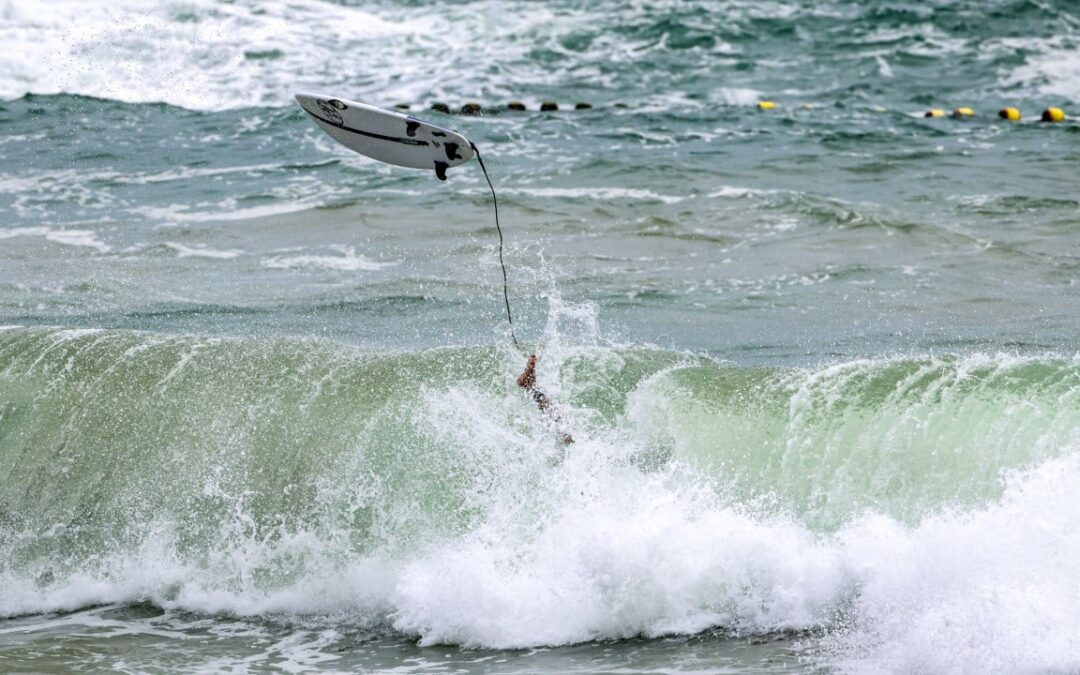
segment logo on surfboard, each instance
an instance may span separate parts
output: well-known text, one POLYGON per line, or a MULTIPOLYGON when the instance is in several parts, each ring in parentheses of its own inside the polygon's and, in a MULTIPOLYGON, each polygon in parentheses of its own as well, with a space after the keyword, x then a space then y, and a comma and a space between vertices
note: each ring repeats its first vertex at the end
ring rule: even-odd
POLYGON ((323 114, 326 121, 340 126, 345 123, 339 111, 346 109, 345 104, 338 100, 329 100, 317 99, 316 103, 323 114))

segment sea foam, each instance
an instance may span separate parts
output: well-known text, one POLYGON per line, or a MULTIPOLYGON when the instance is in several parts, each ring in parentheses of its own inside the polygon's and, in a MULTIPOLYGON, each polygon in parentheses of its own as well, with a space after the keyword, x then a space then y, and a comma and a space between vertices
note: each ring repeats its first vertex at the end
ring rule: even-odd
POLYGON ((539 381, 558 403, 561 422, 538 416, 532 403, 505 387, 521 364, 510 352, 462 350, 376 356, 332 345, 155 336, 126 332, 11 329, 0 340, 6 410, 29 411, 36 437, 15 427, 0 445, 5 461, 0 528, 0 616, 68 610, 103 603, 150 602, 162 608, 269 618, 277 621, 390 630, 428 645, 522 648, 715 631, 738 635, 790 635, 809 661, 854 672, 967 672, 1068 671, 1077 668, 1080 544, 1075 484, 1080 478, 1080 454, 1062 419, 1033 412, 1048 395, 1068 410, 1076 363, 1061 358, 974 357, 957 362, 855 361, 787 373, 775 389, 768 372, 725 370, 707 359, 652 350, 573 346, 557 327, 590 323, 587 307, 553 322, 539 381), (912 511, 871 499, 876 486, 853 484, 844 464, 857 461, 924 468, 923 451, 961 459, 936 471, 971 473, 933 408, 924 403, 953 399, 950 409, 989 414, 1019 390, 1029 402, 1026 426, 1039 429, 1024 461, 1005 463, 1017 440, 983 435, 977 461, 1000 470, 951 498, 921 503, 927 487, 955 482, 930 473, 882 488, 922 507, 912 511), (787 497, 783 480, 766 481, 751 495, 733 480, 747 465, 774 459, 798 470, 815 499, 847 503, 847 516, 835 524, 787 497), (709 425, 686 428, 672 405, 708 410, 721 391, 730 404, 726 425, 747 441, 744 455, 704 468, 693 444, 723 441, 709 425), (787 442, 779 454, 767 444, 752 445, 738 424, 772 425, 773 404, 753 397, 774 390, 787 395, 787 442), (877 409, 883 453, 870 453, 845 422, 877 409), (29 499, 19 473, 34 468, 53 428, 64 430, 64 452, 25 475, 38 487, 29 499), (881 400, 882 383, 900 380, 905 386, 881 400), (920 419, 931 436, 907 438, 920 419), (117 465, 108 483, 98 483, 100 468, 117 465), (561 426, 574 432, 574 444, 561 443, 561 426), (74 519, 92 506, 95 520, 74 519))

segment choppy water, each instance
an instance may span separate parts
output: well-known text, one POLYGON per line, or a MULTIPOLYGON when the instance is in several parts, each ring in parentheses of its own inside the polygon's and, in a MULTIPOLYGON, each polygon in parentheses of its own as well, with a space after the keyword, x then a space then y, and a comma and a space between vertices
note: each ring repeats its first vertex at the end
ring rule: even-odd
POLYGON ((1071 2, 423 2, 47 2, 0 1, 0 326, 0 438, 0 662, 19 670, 519 672, 1071 672, 1078 669, 1080 473, 1080 299, 1080 126, 1035 122, 1048 104, 1080 113, 1080 14, 1071 2), (577 441, 569 447, 512 384, 524 358, 507 344, 489 193, 475 164, 451 171, 450 179, 374 164, 332 143, 290 102, 294 90, 328 91, 379 105, 411 104, 413 112, 464 131, 482 148, 499 194, 518 337, 541 352, 540 377, 577 441), (432 102, 499 104, 523 99, 533 112, 463 117, 424 112, 432 102), (923 119, 925 109, 974 106, 974 120, 923 119), (593 110, 535 113, 542 100, 593 103, 593 110), (993 116, 1005 104, 1023 109, 1018 125, 993 116))

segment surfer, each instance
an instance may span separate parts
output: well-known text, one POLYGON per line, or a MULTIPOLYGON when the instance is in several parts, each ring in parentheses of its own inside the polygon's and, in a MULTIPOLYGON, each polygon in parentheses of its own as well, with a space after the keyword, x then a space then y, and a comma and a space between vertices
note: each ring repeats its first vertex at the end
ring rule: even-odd
MULTIPOLYGON (((536 386, 536 379, 535 368, 537 361, 537 354, 530 354, 526 367, 522 374, 517 379, 517 384, 528 392, 532 397, 541 411, 547 414, 553 421, 558 422, 560 418, 551 401, 545 393, 536 386)), ((569 444, 575 442, 570 434, 563 433, 563 442, 569 444)))

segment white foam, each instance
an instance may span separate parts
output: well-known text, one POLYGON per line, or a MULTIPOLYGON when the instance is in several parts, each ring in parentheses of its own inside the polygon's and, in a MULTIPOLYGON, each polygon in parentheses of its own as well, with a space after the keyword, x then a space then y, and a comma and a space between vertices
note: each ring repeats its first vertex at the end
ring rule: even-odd
MULTIPOLYGON (((722 494, 716 483, 676 460, 645 468, 632 458, 651 447, 647 431, 656 430, 654 387, 637 388, 620 423, 595 424, 565 404, 564 389, 574 359, 587 360, 596 371, 618 374, 626 365, 625 352, 571 346, 559 326, 591 323, 592 307, 563 305, 571 320, 550 317, 540 385, 563 403, 577 442, 566 448, 528 400, 512 391, 494 395, 477 383, 429 388, 378 420, 434 441, 393 446, 392 476, 375 473, 362 440, 317 478, 316 504, 328 513, 348 509, 344 530, 337 521, 261 531, 248 508, 256 494, 235 477, 208 472, 202 496, 220 503, 224 523, 205 551, 192 557, 167 518, 140 526, 143 543, 106 553, 50 584, 0 565, 0 615, 75 609, 90 604, 149 600, 160 606, 213 614, 228 613, 344 625, 390 625, 426 644, 448 643, 480 647, 531 647, 640 636, 691 634, 717 626, 748 634, 815 629, 800 640, 809 666, 855 673, 938 672, 959 673, 1073 672, 1080 668, 1080 527, 1080 502, 1074 492, 1080 477, 1080 448, 1064 445, 1061 456, 1008 476, 1001 498, 915 517, 908 524, 867 509, 834 529, 823 529, 722 494), (458 517, 416 507, 425 488, 452 486, 458 517), (372 547, 358 553, 350 527, 359 508, 374 515, 372 547), (422 454, 424 472, 440 476, 431 485, 407 470, 411 453, 422 454)), ((880 361, 845 362, 798 375, 804 392, 792 391, 792 414, 797 416, 813 384, 861 377, 880 361)), ((958 362, 955 382, 970 382, 981 366, 1005 368, 1038 360, 984 354, 958 362)), ((919 381, 940 363, 910 375, 919 381)))
POLYGON ((708 194, 709 198, 725 198, 736 199, 751 196, 774 194, 779 191, 774 190, 750 188, 746 187, 728 186, 726 185, 717 190, 708 194))
POLYGON ((201 244, 190 246, 173 242, 165 242, 165 246, 177 252, 177 258, 198 257, 225 260, 234 259, 245 253, 240 249, 229 249, 223 250, 213 249, 201 244))
POLYGON ((892 79, 894 76, 893 70, 889 64, 881 55, 876 55, 875 59, 878 69, 879 74, 884 78, 888 79, 892 79))
POLYGON ((347 46, 350 53, 369 52, 380 38, 396 34, 417 34, 424 30, 425 22, 393 22, 357 8, 308 0, 268 4, 247 0, 225 5, 209 0, 195 0, 181 4, 150 4, 137 0, 113 0, 106 2, 7 0, 0 4, 0 40, 5 46, 4 66, 0 71, 0 97, 13 98, 28 93, 74 93, 133 102, 162 101, 193 109, 226 109, 287 100, 290 91, 320 82, 328 83, 324 65, 333 62, 347 46), (310 82, 298 81, 296 73, 310 73, 310 82))
POLYGON ((131 212, 141 215, 149 219, 179 224, 184 223, 224 222, 254 219, 299 212, 312 208, 314 204, 305 201, 293 202, 287 201, 244 208, 236 208, 234 199, 227 199, 213 205, 214 209, 191 210, 189 205, 177 204, 164 207, 146 206, 131 208, 131 212))
POLYGON ((823 626, 830 631, 821 642, 809 644, 809 655, 847 672, 949 672, 964 673, 1071 672, 1080 666, 1080 638, 1073 629, 1079 618, 1080 504, 1073 495, 1080 472, 1080 457, 1052 460, 1012 480, 1001 502, 973 511, 932 515, 913 528, 869 513, 833 535, 817 535, 796 524, 726 508, 669 474, 649 476, 627 468, 596 473, 594 445, 554 474, 562 481, 586 476, 562 494, 562 506, 533 528, 505 530, 511 512, 492 513, 492 522, 402 562, 376 555, 341 565, 325 542, 311 534, 297 534, 272 544, 258 540, 233 542, 199 566, 181 559, 166 528, 156 530, 141 548, 106 561, 107 574, 77 574, 45 590, 5 572, 0 614, 77 609, 90 604, 151 599, 162 606, 211 613, 328 615, 333 621, 370 622, 388 614, 399 630, 419 636, 424 644, 448 643, 489 647, 525 647, 634 636, 694 633, 718 625, 755 633, 823 626), (307 573, 284 588, 261 591, 244 572, 276 559, 307 559, 307 573))
POLYGON ((117 183, 140 184, 150 184, 164 182, 188 180, 192 178, 214 177, 240 173, 253 175, 280 170, 281 164, 261 164, 257 165, 246 165, 226 167, 204 168, 185 167, 150 173, 115 174, 110 177, 117 183))
POLYGON ((713 91, 711 95, 711 99, 723 105, 740 106, 751 106, 762 100, 764 95, 760 90, 749 88, 727 87, 720 87, 713 91))
POLYGON ((838 634, 832 642, 840 661, 848 672, 953 672, 957 673, 1074 672, 1080 667, 1080 637, 1073 628, 1080 619, 1080 532, 1075 525, 1080 517, 1080 500, 1075 499, 1075 485, 1080 476, 1080 456, 1075 455, 1048 461, 1029 472, 1013 476, 1001 502, 973 512, 954 512, 928 518, 911 530, 883 517, 868 515, 842 531, 836 539, 859 583, 850 631, 838 634))
POLYGON ((395 262, 378 262, 356 253, 353 247, 345 246, 331 246, 330 248, 338 252, 334 255, 326 255, 308 254, 269 256, 263 259, 262 266, 269 269, 289 269, 312 268, 340 271, 373 271, 383 269, 397 263, 395 262))
POLYGON ((596 187, 563 188, 557 187, 549 188, 505 188, 501 191, 506 193, 551 198, 568 198, 606 200, 656 201, 666 204, 674 204, 683 201, 684 197, 662 194, 650 190, 629 188, 596 187))
MULTIPOLYGON (((578 82, 585 90, 618 91, 642 84, 625 66, 612 71, 612 64, 627 66, 667 49, 665 41, 648 36, 601 34, 581 49, 568 50, 560 38, 612 21, 612 6, 582 6, 570 11, 532 4, 528 11, 508 12, 486 5, 447 3, 435 6, 410 3, 367 4, 362 8, 317 0, 266 3, 244 0, 223 4, 210 0, 157 4, 134 0, 0 0, 0 38, 5 46, 5 59, 0 64, 0 99, 28 94, 72 93, 131 102, 163 102, 198 110, 224 110, 248 107, 291 105, 295 91, 336 91, 376 103, 461 100, 467 91, 504 99, 578 82), (537 49, 573 55, 558 62, 534 57, 537 49), (477 63, 512 64, 478 69, 477 63)), ((637 111, 702 108, 703 102, 676 91, 644 97, 637 111)), ((645 21, 649 11, 633 4, 617 8, 626 22, 645 21)), ((737 51, 722 42, 701 55, 711 62, 737 51)), ((750 90, 733 88, 719 97, 749 103, 750 90)), ((665 88, 651 85, 650 93, 665 88)))
POLYGON ((18 237, 42 237, 49 241, 69 246, 93 248, 100 253, 106 253, 110 251, 111 247, 99 239, 93 230, 57 229, 41 226, 0 229, 0 240, 18 237))
POLYGON ((1063 99, 1067 102, 1080 102, 1080 57, 1075 46, 1075 38, 1058 35, 1050 38, 1006 38, 998 41, 997 49, 1013 54, 1025 54, 1024 63, 1003 74, 1003 88, 1007 90, 1020 86, 1038 95, 1063 99))
POLYGON ((505 537, 491 539, 495 532, 481 530, 460 543, 407 566, 394 590, 395 628, 421 635, 424 644, 448 643, 507 648, 574 643, 585 640, 695 633, 717 625, 756 631, 806 628, 823 623, 845 583, 839 555, 822 545, 807 531, 792 524, 756 520, 721 507, 706 508, 655 481, 628 478, 605 486, 605 492, 569 502, 533 539, 515 545, 505 537))

